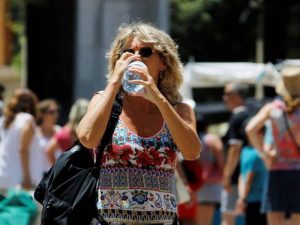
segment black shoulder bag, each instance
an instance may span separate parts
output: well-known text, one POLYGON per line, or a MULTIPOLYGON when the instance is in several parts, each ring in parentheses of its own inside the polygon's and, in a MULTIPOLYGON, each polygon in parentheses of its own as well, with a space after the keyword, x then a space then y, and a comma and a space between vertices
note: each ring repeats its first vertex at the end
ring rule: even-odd
POLYGON ((95 217, 103 225, 108 225, 98 213, 96 205, 97 197, 97 193, 96 189, 100 171, 100 163, 104 149, 110 141, 122 109, 122 101, 120 96, 118 95, 115 100, 107 127, 102 139, 95 162, 89 149, 78 143, 65 152, 59 157, 54 165, 40 182, 36 188, 34 194, 34 198, 43 205, 41 225, 89 225, 95 217))

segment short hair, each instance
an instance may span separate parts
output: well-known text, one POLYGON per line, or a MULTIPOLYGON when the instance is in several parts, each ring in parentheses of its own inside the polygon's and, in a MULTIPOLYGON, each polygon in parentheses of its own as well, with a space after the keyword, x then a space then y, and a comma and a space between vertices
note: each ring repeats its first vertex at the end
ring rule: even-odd
POLYGON ((134 22, 127 24, 123 24, 119 27, 117 36, 113 42, 110 50, 107 54, 108 62, 109 60, 108 67, 109 72, 108 76, 110 76, 115 66, 116 62, 120 57, 121 52, 123 51, 127 43, 135 37, 139 38, 143 42, 148 44, 152 46, 159 55, 165 64, 166 68, 162 73, 158 82, 158 88, 166 98, 171 104, 176 104, 182 102, 182 97, 179 92, 179 88, 183 80, 182 64, 180 61, 178 53, 177 45, 169 35, 151 25, 140 22, 134 22))
POLYGON ((59 105, 58 103, 55 99, 49 98, 50 99, 45 99, 39 102, 38 106, 39 112, 40 113, 39 117, 37 121, 37 124, 40 125, 43 123, 43 118, 41 117, 41 113, 46 113, 49 109, 51 105, 56 105, 59 109, 59 105))
POLYGON ((38 107, 39 108, 39 112, 43 113, 47 112, 47 111, 50 107, 52 105, 57 105, 55 106, 59 107, 59 105, 57 101, 55 99, 49 98, 50 99, 45 99, 39 102, 38 107))
POLYGON ((242 97, 243 99, 249 96, 249 85, 242 83, 233 82, 231 83, 230 83, 232 90, 230 90, 234 93, 236 93, 242 97))

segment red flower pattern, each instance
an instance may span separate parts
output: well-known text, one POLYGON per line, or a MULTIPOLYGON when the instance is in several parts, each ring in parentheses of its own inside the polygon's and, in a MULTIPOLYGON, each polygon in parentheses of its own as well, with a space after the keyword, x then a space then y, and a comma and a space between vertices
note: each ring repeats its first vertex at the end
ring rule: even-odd
POLYGON ((149 150, 150 156, 151 154, 151 159, 150 164, 153 165, 159 166, 162 165, 163 161, 164 161, 164 157, 162 157, 160 152, 153 147, 152 146, 149 150))
POLYGON ((159 166, 163 164, 164 158, 162 157, 160 152, 153 147, 152 147, 148 149, 143 148, 145 149, 141 150, 137 150, 137 157, 136 155, 137 160, 136 161, 138 165, 143 166, 151 165, 154 166, 159 166))
POLYGON ((177 157, 177 155, 175 151, 169 148, 165 148, 165 152, 167 156, 166 157, 166 164, 175 164, 175 161, 177 157))
POLYGON ((113 144, 110 149, 109 154, 107 154, 107 160, 113 160, 119 162, 119 163, 127 165, 129 160, 132 158, 129 156, 133 154, 133 150, 132 150, 130 145, 127 145, 119 146, 115 144, 113 144))
POLYGON ((132 140, 130 135, 126 135, 123 139, 117 137, 119 136, 114 136, 114 140, 113 144, 108 146, 104 153, 102 160, 102 165, 108 163, 111 165, 122 166, 135 165, 139 167, 145 167, 149 166, 158 168, 162 167, 165 168, 174 167, 176 163, 177 154, 176 150, 169 148, 171 147, 163 146, 162 136, 156 136, 153 140, 149 141, 151 147, 145 143, 136 143, 136 140, 132 140), (156 143, 161 143, 159 148, 156 143), (130 143, 133 141, 133 144, 130 143))
POLYGON ((146 151, 141 151, 137 150, 137 161, 136 159, 137 164, 143 165, 147 165, 150 162, 151 158, 148 152, 146 151))

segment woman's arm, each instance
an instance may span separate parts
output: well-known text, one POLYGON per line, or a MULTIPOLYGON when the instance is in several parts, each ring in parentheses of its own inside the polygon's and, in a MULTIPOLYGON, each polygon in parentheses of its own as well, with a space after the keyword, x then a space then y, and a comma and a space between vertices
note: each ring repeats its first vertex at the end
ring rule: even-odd
POLYGON ((157 103, 157 107, 158 107, 166 123, 177 146, 181 152, 184 158, 188 160, 194 160, 198 158, 202 149, 202 145, 196 131, 196 121, 194 113, 191 107, 186 104, 182 103, 179 104, 174 107, 172 107, 168 101, 163 97, 161 101, 157 103))
POLYGON ((239 197, 237 200, 236 204, 237 212, 240 213, 244 213, 247 206, 247 199, 251 190, 252 185, 255 175, 255 173, 253 172, 248 172, 244 181, 243 180, 243 179, 240 174, 239 181, 239 188, 240 186, 239 193, 239 197))
POLYGON ((243 190, 241 194, 240 199, 244 202, 246 201, 251 190, 252 185, 255 175, 255 173, 253 172, 248 172, 246 176, 246 177, 243 190))
POLYGON ((46 154, 49 164, 52 165, 54 164, 56 160, 55 153, 59 148, 59 146, 55 137, 52 137, 49 142, 46 148, 46 154))
POLYGON ((24 189, 28 189, 32 188, 31 178, 30 173, 30 164, 29 159, 30 155, 29 153, 30 149, 30 145, 34 134, 33 121, 31 120, 29 121, 28 121, 24 127, 21 132, 20 149, 21 163, 23 176, 21 185, 24 189))
POLYGON ((139 73, 141 77, 146 80, 135 80, 130 82, 132 83, 144 85, 145 91, 141 93, 136 93, 132 95, 141 96, 156 105, 161 113, 166 123, 177 146, 181 152, 184 158, 188 160, 194 160, 198 158, 202 149, 202 144, 200 140, 196 131, 196 121, 194 112, 190 106, 186 104, 182 103, 178 104, 174 107, 172 106, 158 88, 153 78, 149 75, 148 71, 133 68, 129 70, 139 73))
POLYGON ((76 131, 77 136, 79 140, 85 147, 89 148, 93 148, 98 146, 105 131, 110 115, 113 103, 116 95, 119 88, 117 84, 113 83, 109 83, 106 89, 102 92, 98 94, 94 95, 89 104, 87 112, 80 122, 76 131))
POLYGON ((270 116, 270 114, 272 107, 271 103, 269 103, 264 106, 261 109, 249 122, 246 127, 246 132, 249 140, 252 145, 262 154, 264 154, 263 142, 261 141, 262 139, 259 133, 262 129, 263 128, 266 121, 270 116))

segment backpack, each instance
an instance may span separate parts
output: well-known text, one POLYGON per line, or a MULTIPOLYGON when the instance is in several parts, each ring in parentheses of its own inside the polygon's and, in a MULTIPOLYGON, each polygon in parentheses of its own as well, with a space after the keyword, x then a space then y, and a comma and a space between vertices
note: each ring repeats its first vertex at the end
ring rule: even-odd
POLYGON ((100 171, 100 163, 103 150, 110 141, 117 122, 122 109, 122 103, 120 97, 117 96, 113 106, 109 121, 106 130, 102 139, 96 161, 94 161, 91 151, 78 142, 67 151, 62 154, 38 185, 34 193, 34 198, 43 205, 41 225, 89 225, 94 218, 101 222, 101 225, 108 225, 98 213, 96 205, 97 199, 97 193, 96 189, 100 171))

